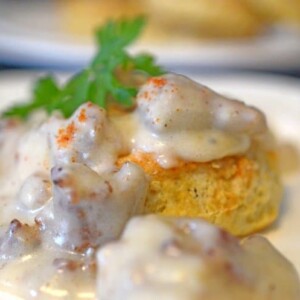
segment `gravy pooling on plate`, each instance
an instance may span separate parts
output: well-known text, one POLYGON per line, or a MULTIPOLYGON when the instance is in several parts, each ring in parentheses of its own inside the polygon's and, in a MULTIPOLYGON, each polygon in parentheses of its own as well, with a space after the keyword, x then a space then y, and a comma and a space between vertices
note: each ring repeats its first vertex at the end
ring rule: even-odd
POLYGON ((300 292, 299 280, 296 272, 290 263, 279 254, 265 238, 258 236, 252 236, 241 242, 224 231, 199 219, 177 218, 163 218, 152 215, 132 219, 126 227, 120 240, 103 247, 98 253, 98 291, 99 299, 105 300, 138 299, 148 300, 152 299, 173 300, 196 300, 200 299, 211 300, 221 299, 226 300, 250 299, 265 300, 298 299, 300 292))

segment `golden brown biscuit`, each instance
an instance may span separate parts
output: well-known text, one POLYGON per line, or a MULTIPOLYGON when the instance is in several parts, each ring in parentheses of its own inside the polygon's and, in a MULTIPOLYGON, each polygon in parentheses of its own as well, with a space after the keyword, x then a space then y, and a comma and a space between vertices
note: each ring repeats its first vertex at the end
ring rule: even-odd
POLYGON ((141 13, 141 8, 132 0, 112 0, 108 1, 88 0, 64 0, 62 1, 57 1, 57 5, 61 16, 61 22, 66 29, 71 33, 80 36, 92 37, 94 32, 97 27, 101 26, 109 20, 124 17, 132 17, 141 13))
POLYGON ((262 31, 263 24, 256 14, 254 14, 245 2, 237 0, 189 0, 185 1, 175 0, 167 0, 163 1, 153 0, 114 0, 108 1, 86 0, 66 0, 64 1, 57 1, 61 17, 62 26, 75 35, 90 37, 96 28, 104 23, 109 19, 113 19, 121 17, 130 17, 140 14, 146 15, 149 21, 145 30, 142 40, 154 42, 168 42, 175 39, 207 38, 252 36, 262 31))
POLYGON ((262 28, 262 23, 243 1, 235 0, 188 0, 184 1, 176 0, 167 0, 163 1, 155 0, 140 0, 143 4, 152 24, 157 24, 162 28, 170 32, 198 37, 234 37, 254 35, 258 33, 262 28))
POLYGON ((233 156, 205 163, 183 163, 178 168, 164 169, 158 165, 151 155, 146 153, 132 154, 119 160, 120 165, 127 160, 139 164, 150 177, 150 186, 146 201, 146 213, 157 213, 167 216, 178 216, 201 217, 224 228, 235 235, 242 236, 260 230, 273 222, 278 214, 282 190, 277 167, 277 155, 273 152, 264 150, 258 146, 253 146, 246 154, 239 156, 233 156))
POLYGON ((246 0, 246 1, 255 13, 263 20, 271 22, 279 22, 296 25, 300 26, 300 0, 246 0))

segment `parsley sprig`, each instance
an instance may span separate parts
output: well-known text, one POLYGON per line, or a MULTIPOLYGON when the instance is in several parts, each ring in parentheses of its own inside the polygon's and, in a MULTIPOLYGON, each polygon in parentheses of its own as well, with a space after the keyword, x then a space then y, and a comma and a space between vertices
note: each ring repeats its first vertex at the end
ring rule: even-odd
POLYGON ((67 81, 64 85, 60 86, 53 76, 48 75, 38 79, 34 86, 31 101, 11 107, 2 115, 6 117, 16 116, 24 119, 37 109, 45 109, 49 114, 58 109, 65 117, 69 117, 81 104, 87 101, 93 102, 105 108, 108 101, 113 101, 127 107, 133 105, 133 100, 137 93, 137 88, 134 86, 128 86, 121 82, 117 75, 118 71, 137 72, 141 72, 147 76, 155 76, 163 74, 164 70, 156 64, 153 57, 147 54, 130 55, 126 48, 138 38, 142 31, 145 25, 145 21, 144 17, 137 17, 133 19, 125 20, 109 21, 101 28, 96 31, 96 39, 99 49, 92 61, 87 67, 67 81))

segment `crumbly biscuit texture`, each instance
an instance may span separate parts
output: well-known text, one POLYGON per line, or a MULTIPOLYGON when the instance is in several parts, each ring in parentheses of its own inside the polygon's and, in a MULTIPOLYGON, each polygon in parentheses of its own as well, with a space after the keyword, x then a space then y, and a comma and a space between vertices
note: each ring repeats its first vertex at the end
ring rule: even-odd
POLYGON ((139 164, 151 178, 150 185, 146 201, 146 213, 156 213, 166 216, 178 216, 201 217, 224 228, 235 235, 242 236, 260 230, 273 222, 278 215, 282 193, 282 188, 277 167, 277 158, 275 152, 267 152, 259 148, 253 148, 244 155, 229 157, 205 163, 184 163, 179 167, 168 169, 161 168, 153 159, 151 155, 142 153, 125 157, 120 161, 129 161, 139 164))

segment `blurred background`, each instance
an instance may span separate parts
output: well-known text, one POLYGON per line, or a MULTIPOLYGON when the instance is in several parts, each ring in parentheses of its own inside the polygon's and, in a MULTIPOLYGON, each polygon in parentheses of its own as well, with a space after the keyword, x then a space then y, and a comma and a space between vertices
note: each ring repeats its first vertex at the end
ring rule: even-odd
POLYGON ((134 0, 0 0, 0 69, 37 69, 74 71, 86 64, 95 51, 93 33, 96 27, 104 23, 107 19, 123 16, 131 16, 142 13, 148 16, 149 22, 142 39, 133 47, 132 51, 144 50, 155 54, 159 62, 169 70, 177 72, 187 72, 196 74, 238 72, 260 72, 283 74, 300 78, 300 0, 134 0))

